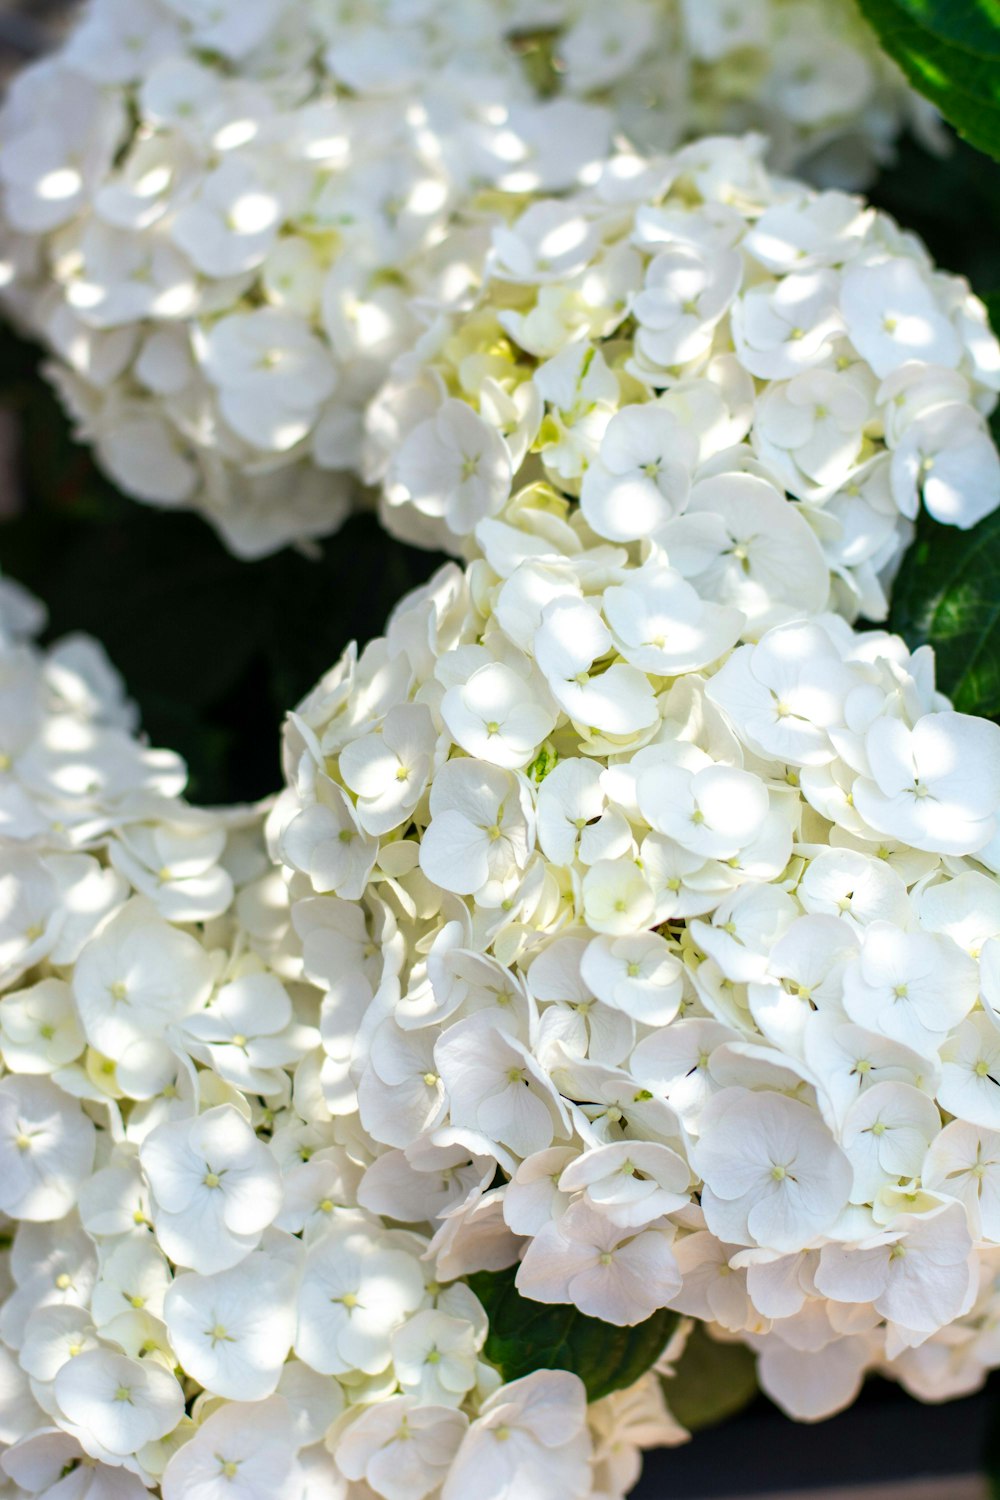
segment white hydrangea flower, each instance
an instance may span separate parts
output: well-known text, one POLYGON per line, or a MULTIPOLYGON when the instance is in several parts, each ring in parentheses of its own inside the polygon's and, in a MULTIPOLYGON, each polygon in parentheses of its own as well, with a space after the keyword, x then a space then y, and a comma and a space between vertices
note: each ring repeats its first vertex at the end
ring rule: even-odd
MULTIPOLYGON (((0 983, 0 1111, 4 1157, 2 1205, 13 1232, 0 1308, 0 1354, 4 1386, 4 1468, 27 1493, 45 1493, 70 1465, 82 1494, 187 1493, 188 1483, 220 1484, 229 1499, 237 1479, 272 1493, 321 1481, 334 1494, 347 1482, 320 1444, 346 1403, 335 1378, 286 1358, 298 1334, 300 1230, 317 1244, 346 1219, 383 1233, 357 1206, 365 1159, 355 1118, 341 1141, 321 1100, 321 991, 304 977, 301 949, 292 945, 286 887, 264 851, 261 810, 206 813, 182 802, 183 768, 177 759, 142 744, 120 682, 96 646, 79 637, 43 652, 31 642, 44 615, 6 581, 0 588, 0 679, 4 695, 0 909, 6 963, 0 983), (185 1397, 197 1394, 195 1421, 183 1414, 185 1397)), ((378 1347, 391 1370, 393 1336, 420 1310, 439 1321, 429 1342, 420 1328, 400 1345, 401 1380, 428 1394, 434 1382, 434 1338, 455 1348, 442 1370, 457 1419, 466 1424, 498 1379, 480 1355, 487 1330, 481 1307, 464 1287, 429 1292, 420 1259, 426 1240, 397 1232, 388 1264, 405 1287, 378 1347)), ((444 1157, 466 1175, 470 1158, 460 1145, 444 1157)))
MULTIPOLYGON (((766 623, 773 599, 713 595, 709 568, 686 562, 694 531, 672 547, 670 529, 712 514, 690 508, 720 485, 718 523, 767 481, 754 458, 733 474, 707 474, 660 538, 610 540, 548 482, 533 481, 475 529, 464 569, 449 565, 394 614, 385 640, 346 660, 288 721, 285 800, 271 822, 274 848, 289 852, 285 830, 340 790, 346 828, 369 792, 355 770, 400 709, 422 717, 419 787, 370 838, 371 871, 356 910, 313 893, 309 851, 289 862, 293 921, 308 943, 311 975, 326 993, 329 1067, 317 1086, 336 1121, 357 1117, 371 1153, 358 1194, 365 1209, 433 1233, 427 1254, 439 1277, 514 1266, 520 1295, 633 1327, 665 1307, 717 1324, 756 1351, 763 1387, 791 1414, 812 1420, 853 1400, 866 1370, 878 1368, 923 1393, 935 1353, 971 1339, 995 1256, 996 966, 1000 918, 991 840, 999 802, 996 729, 953 712, 934 686, 931 660, 882 632, 856 633, 820 591, 766 623), (941 1266, 942 1298, 933 1308, 927 1265, 941 1266)), ((393 1329, 373 1326, 371 1364, 381 1374, 400 1350, 399 1387, 449 1405, 425 1361, 433 1320, 417 1301, 393 1329)), ((374 1475, 375 1444, 399 1442, 400 1423, 359 1426, 351 1473, 374 1475)), ((317 1318, 347 1320, 329 1298, 363 1299, 358 1271, 316 1300, 317 1318)), ((975 1387, 997 1356, 979 1340, 954 1389, 975 1387)), ((543 380, 571 404, 582 375, 569 361, 543 380)), ((823 205, 838 241, 862 240, 868 226, 823 205)), ((330 1202, 330 1232, 371 1242, 376 1226, 335 1222, 347 1210, 330 1202)), ((459 1485, 479 1418, 473 1417, 446 1484, 459 1485)), ((311 1244, 317 1276, 330 1277, 322 1231, 311 1244)), ((773 577, 788 557, 775 542, 773 577)))
POLYGON ((887 585, 921 503, 939 520, 968 528, 1000 504, 1000 463, 985 422, 1000 386, 1000 352, 966 283, 933 271, 922 248, 886 217, 835 191, 820 192, 765 172, 758 138, 708 140, 664 158, 611 160, 571 200, 535 202, 494 230, 475 294, 460 306, 439 298, 439 317, 417 349, 403 354, 367 413, 367 475, 383 482, 383 522, 404 539, 485 559, 505 577, 530 555, 539 569, 559 567, 594 535, 616 545, 645 546, 648 572, 621 585, 606 621, 622 660, 603 667, 604 695, 587 689, 593 663, 610 645, 584 590, 567 585, 550 596, 552 645, 537 656, 553 697, 576 720, 615 735, 633 733, 643 711, 630 668, 666 675, 710 664, 729 650, 739 611, 756 639, 772 626, 829 608, 848 616, 884 617, 887 585), (514 542, 526 508, 537 516, 528 540, 514 542))
POLYGON ((419 1262, 363 1223, 346 1220, 314 1243, 303 1265, 298 1298, 298 1327, 294 1349, 299 1358, 323 1374, 338 1374, 358 1370, 367 1375, 378 1375, 390 1365, 392 1333, 423 1304, 425 1289, 419 1262))
POLYGON ((481 1340, 474 1325, 465 1319, 453 1317, 438 1309, 429 1309, 417 1314, 393 1335, 393 1366, 402 1389, 420 1396, 422 1400, 445 1406, 458 1406, 478 1380, 477 1357, 481 1340))
POLYGON ((950 853, 947 844, 953 839, 956 851, 971 852, 984 847, 994 836, 995 787, 1000 786, 1000 733, 995 725, 967 715, 947 713, 926 715, 910 727, 888 717, 874 722, 864 739, 869 772, 857 785, 859 813, 878 831, 920 848, 950 853), (966 767, 975 763, 978 775, 970 779, 966 767))
POLYGON ((581 1381, 565 1372, 538 1372, 500 1388, 483 1404, 478 1417, 464 1437, 442 1492, 442 1500, 457 1500, 472 1487, 490 1500, 505 1500, 519 1488, 532 1487, 543 1493, 546 1486, 576 1500, 590 1494, 590 1436, 587 1430, 585 1393, 581 1381))
POLYGON ((277 1395, 263 1402, 225 1404, 209 1414, 167 1464, 162 1479, 163 1500, 182 1500, 193 1494, 205 1495, 205 1500, 251 1500, 262 1493, 279 1494, 289 1489, 296 1458, 297 1436, 286 1401, 277 1395))
MULTIPOLYGON (((635 300, 640 359, 691 366, 710 354, 739 289, 740 259, 723 218, 706 236, 651 227, 649 273, 633 287, 629 267, 587 272, 604 236, 600 214, 544 199, 590 180, 617 141, 669 150, 700 133, 763 127, 773 139, 773 165, 854 186, 872 176, 903 128, 916 120, 934 146, 933 116, 881 54, 847 0, 758 0, 735 25, 727 13, 674 0, 633 0, 610 15, 594 0, 558 0, 538 19, 513 0, 469 0, 459 22, 445 0, 408 8, 373 0, 358 12, 317 1, 93 0, 53 55, 14 79, 0 126, 0 212, 5 226, 4 301, 53 353, 52 377, 84 439, 120 488, 149 505, 193 507, 208 517, 234 552, 248 558, 336 530, 358 498, 364 410, 396 357, 415 347, 429 303, 456 300, 476 278, 483 223, 497 224, 497 266, 512 288, 542 285, 538 308, 506 310, 525 347, 558 357, 566 332, 593 318, 600 291, 635 300), (517 227, 504 221, 525 195, 537 197, 517 227), (582 296, 565 293, 566 278, 582 281, 582 296)), ((504 503, 512 466, 502 437, 463 400, 483 376, 485 404, 515 426, 530 418, 504 381, 504 357, 469 349, 461 391, 438 413, 426 410, 397 459, 397 481, 420 522, 459 538, 504 503)), ((961 341, 919 274, 893 261, 852 286, 849 319, 881 317, 870 357, 888 374, 907 353, 956 367, 961 341)), ((863 215, 840 197, 818 226, 779 209, 758 235, 763 263, 810 277, 829 276, 828 239, 852 248, 863 215)), ((784 315, 764 285, 753 293, 750 337, 790 369, 823 340, 813 327, 791 343, 774 335, 784 315)), ((644 483, 648 503, 667 511, 684 491, 683 463, 644 483)), ((601 511, 621 510, 628 480, 611 436, 601 511)), ((563 457, 578 449, 591 417, 564 413, 563 457)), ((938 498, 939 480, 924 489, 929 508, 964 512, 962 495, 938 498)))
POLYGON ((203 947, 186 933, 160 920, 140 897, 123 906, 81 952, 73 979, 74 999, 88 1043, 116 1062, 124 1061, 133 1047, 141 1045, 205 1004, 212 990, 211 966, 203 947))
POLYGON ((160 1124, 145 1136, 139 1157, 153 1197, 153 1214, 157 1235, 172 1260, 207 1275, 238 1265, 255 1248, 264 1229, 274 1221, 282 1202, 280 1171, 251 1126, 234 1106, 224 1103, 193 1119, 160 1124))
POLYGON ((295 1266, 263 1252, 255 1252, 234 1268, 206 1276, 193 1273, 177 1277, 168 1290, 163 1315, 172 1348, 189 1375, 212 1394, 236 1401, 260 1401, 274 1394, 295 1334, 295 1266))
MULTIPOLYGON (((609 1213, 591 1209, 584 1198, 570 1206, 560 1220, 552 1220, 533 1238, 518 1273, 518 1287, 528 1299, 547 1302, 572 1302, 590 1316, 623 1326, 643 1322, 660 1306, 667 1304, 680 1288, 680 1277, 667 1235, 652 1227, 635 1234, 621 1227, 609 1213)), ((616 1172, 629 1176, 650 1166, 648 1161, 625 1172, 621 1165, 616 1172)))
MULTIPOLYGON (((899 1216, 895 1232, 872 1236, 871 1246, 849 1250, 830 1245, 824 1248, 816 1275, 816 1286, 835 1301, 868 1302, 891 1323, 916 1334, 932 1332, 970 1310, 976 1290, 976 1263, 971 1253, 972 1243, 962 1207, 952 1202, 908 1222, 906 1214, 899 1216)), ((921 1338, 904 1338, 903 1343, 921 1343, 921 1338)))
MULTIPOLYGON (((756 1351, 762 1386, 791 1413, 813 1420, 850 1401, 870 1368, 933 1391, 936 1362, 953 1360, 947 1391, 973 1389, 1000 1358, 984 1331, 995 1317, 999 900, 995 861, 1000 749, 995 727, 954 712, 934 687, 930 654, 846 623, 880 593, 918 502, 965 525, 994 505, 995 456, 983 425, 999 382, 976 303, 875 212, 764 173, 756 143, 712 140, 662 163, 598 168, 573 199, 517 206, 495 233, 480 287, 481 235, 462 247, 473 276, 423 286, 426 333, 372 408, 368 454, 401 529, 464 554, 395 611, 385 638, 349 655, 288 720, 285 791, 265 814, 196 814, 181 801, 183 767, 140 744, 120 684, 81 643, 42 654, 29 639, 38 622, 0 596, 0 1056, 7 1214, 15 1225, 0 1335, 15 1483, 45 1469, 45 1440, 163 1498, 311 1494, 600 1496, 633 1482, 637 1445, 678 1437, 643 1384, 595 1413, 572 1372, 543 1370, 504 1385, 469 1274, 507 1271, 523 1296, 632 1328, 665 1309, 715 1323, 756 1351)), ((149 274, 189 344, 145 350, 141 417, 184 434, 182 463, 205 464, 199 433, 224 446, 231 475, 265 455, 277 492, 342 418, 365 404, 405 341, 403 287, 368 285, 370 266, 429 251, 451 216, 450 160, 340 181, 354 122, 314 101, 292 122, 263 59, 283 6, 148 0, 170 37, 196 38, 248 70, 221 89, 209 63, 163 70, 141 90, 192 154, 188 228, 223 259, 189 332, 172 179, 185 162, 156 163, 139 237, 172 234, 170 257, 67 217, 68 299, 88 374, 129 362, 118 322, 149 274), (218 179, 196 181, 207 156, 243 152, 218 179), (276 255, 276 228, 299 217, 301 247, 276 255)), ((478 100, 467 145, 504 189, 562 191, 605 151, 608 119, 567 98, 512 114, 525 139, 504 142, 478 100)), ((381 50, 377 30, 325 17, 326 67, 401 113, 422 48, 381 50)), ((796 79, 805 39, 790 32, 774 50, 773 88, 803 120, 820 107, 796 79)), ((447 87, 420 124, 456 136, 447 87)), ((283 36, 304 78, 313 52, 307 26, 283 36)), ((141 161, 100 212, 126 218, 141 161)), ((583 75, 595 65, 585 29, 570 54, 583 75)), ((842 50, 823 88, 853 82, 842 50)), ((101 34, 78 54, 100 75, 101 34)), ((109 45, 104 89, 127 64, 109 45)), ((709 58, 721 45, 704 22, 698 45, 709 58)))
POLYGON ((374 1493, 389 1500, 419 1500, 437 1490, 442 1479, 446 1477, 469 1423, 463 1413, 403 1394, 376 1404, 361 1412, 338 1440, 335 1451, 338 1467, 349 1480, 366 1480, 374 1493))
POLYGON ((701 1201, 709 1227, 723 1242, 755 1245, 787 1252, 832 1229, 847 1203, 851 1186, 850 1162, 823 1122, 797 1101, 776 1094, 724 1089, 709 1102, 702 1116, 704 1126, 694 1153, 695 1164, 705 1183, 701 1201))
POLYGON ((173 1430, 183 1414, 183 1394, 173 1375, 154 1362, 143 1363, 104 1348, 86 1352, 66 1362, 56 1376, 54 1388, 59 1408, 88 1453, 96 1446, 94 1457, 113 1456, 113 1460, 130 1455, 173 1430))
POLYGON ((433 782, 430 802, 433 831, 420 849, 421 867, 428 878, 457 894, 474 895, 488 905, 498 905, 518 882, 530 853, 533 830, 525 807, 529 800, 525 787, 513 774, 476 759, 450 762, 433 782))
POLYGON ((0 1148, 3 1164, 0 1208, 10 1216, 29 1221, 60 1220, 74 1203, 79 1186, 93 1167, 96 1131, 82 1109, 47 1079, 13 1074, 0 1080, 0 1148))

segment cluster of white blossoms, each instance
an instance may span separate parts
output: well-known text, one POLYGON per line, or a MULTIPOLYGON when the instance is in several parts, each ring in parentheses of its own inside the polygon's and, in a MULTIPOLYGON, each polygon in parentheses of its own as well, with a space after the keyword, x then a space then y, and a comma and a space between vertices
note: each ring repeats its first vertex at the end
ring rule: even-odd
POLYGON ((412 514, 475 527, 466 568, 451 564, 396 609, 385 636, 346 656, 289 720, 285 788, 268 830, 284 864, 307 975, 323 989, 321 1086, 327 1107, 377 1144, 357 1192, 363 1206, 405 1222, 434 1218, 431 1247, 442 1275, 516 1264, 520 1295, 631 1327, 670 1307, 751 1344, 764 1388, 793 1415, 811 1420, 849 1403, 872 1368, 935 1400, 974 1388, 1000 1356, 1000 727, 956 712, 935 688, 932 653, 826 612, 829 567, 814 530, 767 476, 777 468, 791 487, 812 467, 870 494, 914 474, 904 508, 939 475, 956 508, 978 504, 961 460, 943 443, 934 462, 908 463, 930 432, 958 435, 975 416, 972 348, 995 353, 963 288, 932 278, 887 225, 842 199, 794 200, 768 211, 741 255, 721 246, 744 224, 723 204, 687 207, 678 199, 588 219, 543 205, 496 241, 497 285, 513 289, 504 309, 481 304, 434 340, 431 411, 398 447, 389 502, 406 480, 412 514), (781 456, 733 447, 751 420, 738 381, 695 376, 656 399, 619 404, 671 361, 679 340, 708 352, 718 318, 727 316, 742 359, 768 362, 772 382, 757 411, 821 380, 829 408, 850 414, 841 436, 803 401, 797 410, 815 435, 781 456), (611 272, 645 280, 621 362, 583 337, 517 373, 524 327, 541 325, 558 345, 567 320, 595 309, 606 336, 611 272), (808 269, 741 282, 751 250, 782 264, 801 244, 808 269), (540 447, 544 469, 510 499, 511 474, 525 446, 540 447), (582 277, 571 297, 555 268, 539 293, 539 259, 556 262, 559 243, 582 277), (876 408, 873 377, 850 337, 903 400, 876 408), (452 394, 475 368, 488 417, 452 394), (895 455, 870 430, 893 410, 895 455), (627 230, 600 256, 609 218, 627 230), (938 362, 914 363, 913 342, 938 362), (691 487, 699 442, 708 454, 691 487), (565 493, 583 473, 579 505, 565 493))
MULTIPOLYGON (((120 682, 96 643, 78 637, 43 652, 34 642, 43 612, 14 585, 0 581, 0 1408, 0 1492, 9 1499, 140 1500, 152 1489, 166 1500, 465 1500, 473 1493, 500 1500, 526 1495, 620 1500, 638 1475, 640 1446, 683 1439, 652 1373, 588 1406, 584 1383, 566 1370, 535 1372, 507 1383, 483 1353, 489 1325, 482 1305, 453 1270, 439 1280, 428 1225, 400 1226, 428 1215, 392 1203, 391 1224, 359 1203, 383 1145, 357 1119, 326 1100, 332 1007, 304 970, 282 876, 266 857, 260 809, 210 813, 183 802, 184 765, 141 742, 120 682)), ((487 1160, 458 1149, 445 1154, 457 1180, 476 1187, 487 1160)), ((335 901, 330 943, 341 939, 335 901)), ((324 945, 321 933, 310 945, 311 964, 324 945)))
POLYGON ((666 158, 617 157, 604 166, 592 187, 560 200, 537 200, 493 232, 480 289, 455 309, 428 306, 423 339, 402 357, 368 413, 367 475, 384 481, 383 522, 406 540, 487 559, 502 572, 514 556, 580 548, 558 525, 567 512, 608 550, 651 540, 705 601, 740 609, 754 632, 806 610, 885 618, 886 591, 921 504, 939 521, 967 528, 1000 505, 1000 462, 986 423, 1000 388, 1000 350, 983 307, 964 279, 935 270, 919 240, 855 197, 774 177, 762 166, 762 140, 709 138, 666 158), (530 542, 511 534, 523 509, 535 517, 530 542))
POLYGON ((398 606, 383 637, 348 653, 287 722, 284 790, 268 807, 201 810, 184 800, 185 766, 143 740, 121 683, 99 646, 79 636, 43 650, 35 601, 0 581, 0 1476, 12 1499, 161 1500, 622 1500, 646 1446, 682 1440, 660 1387, 692 1318, 756 1351, 761 1385, 791 1414, 809 1420, 842 1408, 874 1369, 932 1400, 974 1389, 1000 1357, 1000 727, 956 712, 935 688, 932 654, 849 621, 886 616, 886 590, 919 510, 966 528, 1000 505, 1000 463, 986 424, 1000 389, 1000 348, 965 281, 936 271, 919 242, 855 197, 769 174, 762 137, 708 137, 669 156, 636 156, 641 117, 661 148, 700 129, 769 125, 781 167, 861 137, 884 147, 909 100, 838 0, 628 0, 611 15, 586 0, 462 0, 94 0, 61 50, 14 85, 0 119, 6 300, 54 351, 53 376, 112 478, 144 501, 201 508, 245 556, 335 529, 361 477, 381 486, 388 529, 461 556, 398 606), (611 1324, 629 1375, 596 1383, 503 1350, 520 1298, 611 1324))
POLYGON ((564 191, 591 176, 622 130, 635 145, 666 149, 704 131, 767 129, 778 168, 800 167, 827 181, 854 184, 923 110, 846 0, 630 0, 610 8, 598 0, 462 0, 91 0, 60 50, 16 79, 0 116, 0 211, 5 304, 52 350, 51 373, 85 440, 118 486, 143 502, 203 510, 238 554, 253 556, 337 529, 355 499, 362 412, 393 359, 418 333, 412 297, 454 297, 478 260, 480 240, 505 199, 564 191))

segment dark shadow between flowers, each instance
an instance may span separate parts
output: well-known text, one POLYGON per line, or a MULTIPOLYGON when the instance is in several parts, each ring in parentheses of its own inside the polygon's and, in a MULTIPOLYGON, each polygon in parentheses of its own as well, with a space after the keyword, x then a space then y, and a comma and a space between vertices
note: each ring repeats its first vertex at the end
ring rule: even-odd
POLYGON ((58 405, 37 376, 37 353, 5 331, 0 337, 0 400, 20 418, 21 511, 0 524, 0 567, 38 594, 50 609, 46 641, 76 630, 91 633, 102 642, 138 704, 149 742, 179 751, 191 768, 190 798, 197 803, 234 802, 267 796, 280 785, 279 730, 284 716, 337 660, 351 639, 361 643, 381 633, 391 609, 405 593, 428 579, 444 559, 397 543, 381 530, 373 514, 358 514, 310 556, 291 549, 250 564, 230 556, 209 526, 195 515, 146 508, 120 496, 100 475, 85 449, 73 444, 58 405))

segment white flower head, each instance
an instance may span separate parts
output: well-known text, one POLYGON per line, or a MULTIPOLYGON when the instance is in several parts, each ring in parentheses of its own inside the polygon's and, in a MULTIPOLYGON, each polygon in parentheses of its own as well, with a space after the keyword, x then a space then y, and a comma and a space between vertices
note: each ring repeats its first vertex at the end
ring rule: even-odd
POLYGON ((206 1276, 190 1273, 176 1277, 168 1291, 162 1314, 172 1346, 184 1369, 210 1393, 236 1401, 258 1401, 273 1395, 295 1335, 295 1267, 257 1251, 234 1268, 206 1276))
POLYGON ((526 866, 533 839, 533 825, 523 787, 511 773, 477 759, 450 762, 434 781, 431 794, 431 822, 420 850, 421 867, 430 880, 458 894, 475 895, 481 901, 494 905, 511 893, 526 866))
MULTIPOLYGON (((664 11, 643 0, 608 15, 591 0, 552 17, 551 57, 526 48, 518 14, 475 1, 456 25, 435 4, 356 16, 308 0, 292 14, 288 1, 106 0, 81 16, 49 58, 17 79, 4 112, 0 201, 10 243, 4 300, 51 350, 51 377, 105 470, 141 502, 199 510, 239 556, 257 556, 337 529, 362 500, 360 481, 387 477, 385 518, 407 538, 461 548, 477 523, 499 514, 537 437, 545 471, 586 486, 598 531, 642 533, 624 512, 630 494, 647 516, 675 511, 685 496, 697 434, 679 419, 669 453, 597 454, 605 427, 622 434, 640 411, 630 400, 617 410, 618 369, 654 392, 694 380, 712 389, 717 355, 766 381, 829 367, 848 348, 880 375, 919 360, 969 374, 980 394, 997 388, 997 348, 973 299, 937 281, 891 222, 838 192, 815 193, 789 175, 800 163, 851 183, 869 176, 913 111, 910 95, 840 0, 820 18, 810 0, 756 0, 735 18, 718 4, 664 11), (580 370, 579 394, 555 411, 532 366, 589 343, 607 380, 580 370), (762 166, 763 139, 727 140, 717 132, 761 126, 770 138, 774 179, 762 166), (599 347, 625 327, 628 347, 606 360, 599 347), (637 151, 676 146, 696 134, 707 139, 646 161, 637 151), (443 336, 439 314, 472 328, 443 336), (387 382, 400 399, 372 399, 387 382)), ((670 398, 641 414, 640 427, 672 415, 670 398)), ((956 513, 968 517, 967 482, 957 479, 956 513)))
POLYGON ((392 1334, 424 1301, 424 1279, 418 1261, 363 1225, 347 1223, 334 1228, 311 1247, 303 1266, 298 1303, 298 1327, 294 1347, 299 1358, 323 1374, 340 1374, 356 1369, 370 1375, 378 1375, 390 1364, 392 1334))
POLYGON ((193 1119, 164 1123, 148 1133, 141 1148, 141 1163, 151 1189, 158 1237, 172 1260, 208 1275, 240 1263, 259 1242, 262 1231, 275 1219, 281 1205, 281 1175, 272 1157, 239 1112, 231 1105, 220 1105, 193 1119))
POLYGON ((119 1061, 127 1056, 129 1048, 163 1032, 163 1028, 195 1011, 207 1000, 211 987, 211 967, 205 950, 189 935, 163 922, 142 900, 133 901, 93 938, 77 964, 73 982, 74 997, 88 1041, 102 1053, 119 1061))
POLYGON ((345 1430, 336 1445, 335 1454, 338 1468, 350 1480, 366 1480, 374 1492, 388 1500, 421 1500, 436 1489, 447 1472, 467 1428, 467 1418, 458 1411, 430 1402, 418 1402, 409 1394, 394 1396, 366 1410, 345 1430))
POLYGON ((472 1486, 488 1500, 507 1500, 519 1487, 534 1488, 540 1493, 554 1485, 571 1500, 583 1500, 590 1490, 590 1439, 586 1427, 586 1398, 582 1382, 563 1371, 541 1371, 501 1387, 482 1405, 478 1419, 469 1427, 442 1491, 443 1500, 457 1500, 472 1486))
POLYGON ((851 1171, 848 1160, 818 1116, 802 1104, 778 1095, 730 1088, 710 1099, 703 1116, 706 1125, 694 1149, 694 1163, 706 1182, 701 1199, 710 1228, 723 1240, 786 1251, 799 1250, 832 1227, 847 1202, 851 1187, 851 1171))
POLYGON ((183 1416, 183 1395, 175 1378, 158 1364, 135 1361, 102 1347, 82 1354, 64 1364, 55 1379, 55 1394, 61 1411, 86 1448, 92 1442, 119 1459, 136 1453, 145 1445, 168 1434, 183 1416))
POLYGON ((95 1126, 76 1103, 46 1079, 11 1075, 0 1081, 0 1147, 3 1163, 0 1205, 7 1214, 27 1220, 58 1220, 74 1205, 79 1187, 92 1168, 95 1150, 95 1126))
POLYGON ((265 1401, 246 1404, 238 1402, 227 1403, 211 1413, 171 1459, 163 1473, 162 1488, 164 1500, 184 1500, 195 1494, 207 1500, 252 1500, 262 1493, 281 1494, 290 1477, 298 1444, 286 1401, 278 1396, 265 1401))
POLYGON ((911 729, 899 720, 883 717, 872 725, 865 742, 870 774, 856 785, 856 800, 859 812, 877 832, 897 836, 915 847, 948 854, 975 853, 994 836, 1000 793, 1000 731, 985 720, 946 711, 922 716, 911 729), (976 764, 975 778, 968 777, 967 765, 976 764))

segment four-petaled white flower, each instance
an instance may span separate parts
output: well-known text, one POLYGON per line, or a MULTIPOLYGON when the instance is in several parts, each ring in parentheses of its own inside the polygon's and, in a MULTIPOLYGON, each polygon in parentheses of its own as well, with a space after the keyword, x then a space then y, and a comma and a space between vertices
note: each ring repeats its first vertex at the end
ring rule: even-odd
POLYGON ((256 1251, 234 1268, 206 1276, 189 1273, 178 1276, 167 1292, 163 1312, 173 1349, 185 1370, 210 1393, 235 1401, 260 1401, 274 1393, 295 1335, 296 1280, 294 1263, 256 1251))
POLYGON ((294 1345, 297 1356, 322 1374, 335 1374, 358 1370, 368 1375, 379 1375, 390 1364, 392 1334, 424 1303, 425 1285, 419 1264, 402 1248, 393 1247, 391 1239, 374 1232, 365 1225, 347 1222, 317 1240, 308 1252, 302 1270, 298 1298, 298 1325, 294 1345))
POLYGON ((274 1220, 282 1203, 281 1175, 272 1157, 246 1120, 232 1105, 220 1105, 195 1118, 158 1125, 144 1140, 139 1158, 153 1195, 154 1220, 159 1240, 172 1260, 206 1275, 237 1265, 255 1248, 264 1229, 274 1220))
POLYGON ((451 761, 433 782, 430 800, 431 821, 420 849, 420 865, 426 876, 437 884, 460 895, 474 895, 483 904, 498 904, 511 893, 526 865, 533 840, 533 826, 523 785, 511 773, 477 759, 451 761))
POLYGON ((729 1088, 710 1099, 702 1115, 703 1129, 693 1149, 693 1162, 705 1182, 701 1202, 710 1229, 723 1241, 780 1250, 796 1249, 831 1230, 848 1201, 852 1177, 850 1163, 823 1122, 803 1104, 778 1094, 729 1088))
POLYGON ((184 1413, 184 1394, 173 1375, 157 1363, 138 1361, 104 1347, 84 1352, 66 1362, 55 1377, 54 1392, 59 1408, 86 1450, 98 1444, 97 1458, 109 1453, 119 1459, 171 1433, 184 1413))
POLYGON ((590 1439, 586 1425, 586 1394, 581 1380, 565 1371, 540 1371, 501 1387, 484 1402, 464 1438, 442 1490, 442 1500, 460 1500, 472 1490, 486 1500, 503 1500, 520 1490, 541 1494, 553 1487, 568 1500, 583 1500, 590 1491, 590 1439))

